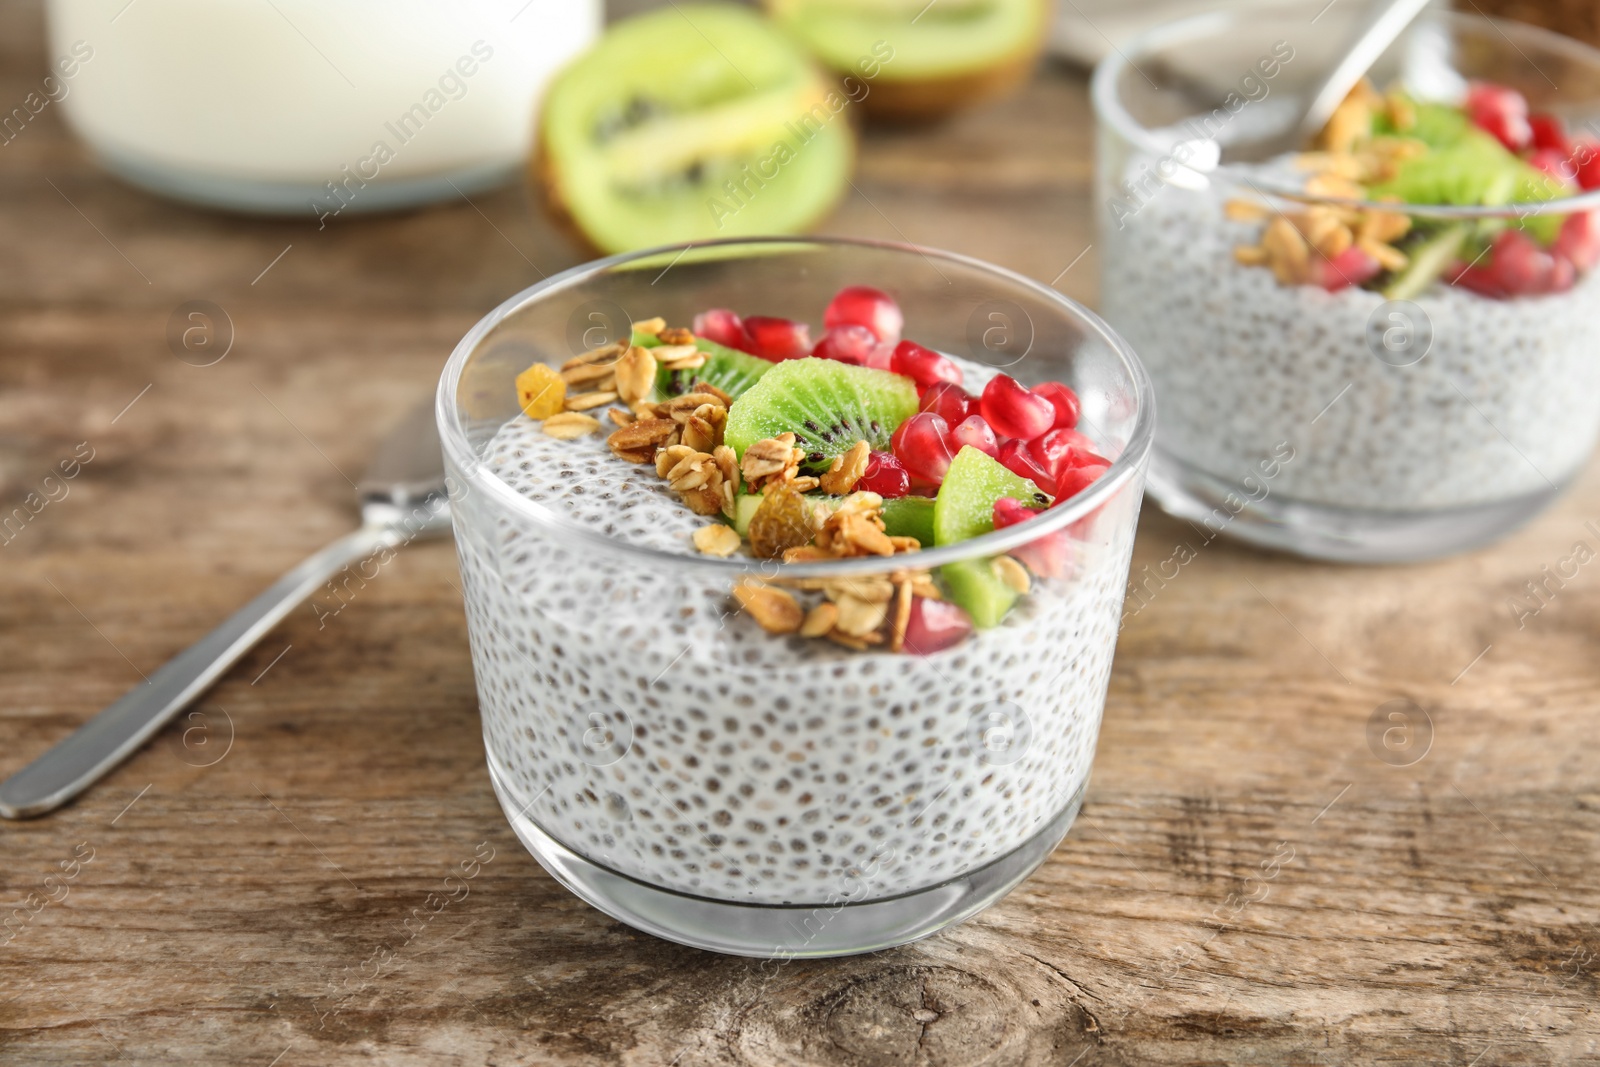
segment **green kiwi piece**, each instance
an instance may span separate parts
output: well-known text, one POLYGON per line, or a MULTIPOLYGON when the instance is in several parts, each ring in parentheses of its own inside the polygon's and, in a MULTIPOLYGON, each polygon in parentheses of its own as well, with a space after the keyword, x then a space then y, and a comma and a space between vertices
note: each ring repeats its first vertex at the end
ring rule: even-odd
MULTIPOLYGON (((993 503, 1003 497, 1012 497, 1027 503, 1048 504, 1051 499, 1032 482, 1017 475, 972 446, 964 446, 954 457, 936 498, 933 519, 935 543, 943 547, 993 531, 993 503)), ((940 576, 954 601, 967 611, 979 629, 998 625, 1019 595, 1001 579, 992 566, 992 557, 960 561, 940 567, 940 576)))
POLYGON ((741 537, 747 537, 751 521, 764 498, 762 494, 742 494, 736 497, 735 504, 734 527, 741 537))
POLYGON ((796 42, 751 10, 735 3, 677 3, 613 24, 596 45, 555 77, 545 97, 533 173, 548 208, 594 248, 613 253, 656 245, 712 238, 803 232, 819 220, 846 189, 854 152, 854 131, 828 102, 837 92, 796 42), (819 108, 829 121, 806 121, 819 108))
POLYGON ((997 461, 971 446, 964 446, 953 459, 935 499, 933 526, 936 544, 943 546, 967 540, 993 530, 993 504, 1002 497, 1011 497, 1031 506, 1046 507, 1052 500, 1033 482, 1016 475, 997 461))
POLYGON ((1020 595, 1000 578, 993 565, 993 556, 947 564, 940 568, 940 578, 953 601, 967 611, 978 629, 991 628, 1001 623, 1020 595))
POLYGON ((1042 0, 858 0, 764 0, 770 14, 840 75, 847 94, 875 115, 899 119, 917 119, 937 117, 1006 92, 1026 78, 1043 43, 1050 4, 1042 0))
POLYGON ((788 432, 794 433, 796 445, 807 453, 800 469, 807 474, 825 473, 834 458, 848 450, 859 440, 866 440, 873 450, 888 450, 893 430, 918 410, 918 397, 912 380, 889 372, 818 358, 810 357, 777 363, 730 408, 723 439, 741 456, 752 443, 788 432))
POLYGON ((905 497, 884 499, 881 514, 885 524, 885 533, 890 536, 907 536, 916 538, 923 547, 932 547, 935 542, 933 515, 936 501, 930 497, 906 496, 905 497))
MULTIPOLYGON (((1371 199, 1396 198, 1406 203, 1496 206, 1513 203, 1542 202, 1572 194, 1573 187, 1549 175, 1516 156, 1490 134, 1473 128, 1451 143, 1401 162, 1392 177, 1367 189, 1371 199)), ((1555 241, 1564 218, 1553 215, 1529 215, 1518 223, 1543 245, 1555 241)))
POLYGON ((1457 144, 1475 128, 1464 112, 1453 105, 1412 101, 1408 95, 1403 98, 1413 104, 1415 121, 1403 131, 1397 128, 1386 111, 1379 111, 1374 118, 1372 131, 1375 135, 1400 136, 1421 140, 1431 148, 1445 148, 1457 144))
POLYGON ((1415 246, 1407 247, 1408 263, 1381 291, 1387 300, 1411 300, 1426 290, 1457 258, 1467 236, 1469 227, 1464 223, 1456 223, 1428 236, 1415 246))
MULTIPOLYGON (((656 391, 660 399, 668 399, 688 393, 697 381, 703 381, 737 399, 773 367, 774 363, 697 336, 693 339, 696 346, 708 354, 707 362, 698 368, 674 371, 659 366, 656 378, 656 391)), ((634 332, 631 343, 650 349, 662 344, 656 336, 634 332)))

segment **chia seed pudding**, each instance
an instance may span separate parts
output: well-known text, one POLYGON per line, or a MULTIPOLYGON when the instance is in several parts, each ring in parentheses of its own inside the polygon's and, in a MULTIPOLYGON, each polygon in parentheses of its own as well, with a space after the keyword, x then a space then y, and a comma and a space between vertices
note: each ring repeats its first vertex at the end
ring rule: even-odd
POLYGON ((1444 285, 1414 299, 1426 321, 1387 320, 1384 295, 1355 286, 1331 292, 1279 284, 1269 272, 1235 263, 1231 250, 1259 233, 1260 223, 1225 219, 1223 204, 1237 192, 1215 188, 1205 193, 1171 189, 1154 198, 1103 243, 1102 309, 1148 366, 1161 398, 1160 449, 1220 479, 1239 481, 1284 441, 1296 450, 1274 482, 1273 494, 1320 504, 1381 510, 1446 509, 1533 494, 1570 478, 1592 452, 1600 419, 1600 272, 1589 272, 1567 292, 1502 301, 1444 285), (1375 318, 1383 329, 1431 330, 1431 348, 1415 364, 1403 349, 1387 363, 1369 344, 1375 318))
MULTIPOLYGON (((1197 189, 1163 186, 1133 210, 1115 209, 1104 233, 1102 300, 1106 316, 1142 355, 1162 399, 1159 447, 1163 458, 1237 485, 1266 457, 1293 448, 1271 487, 1277 501, 1386 512, 1436 512, 1538 497, 1571 479, 1591 454, 1600 425, 1600 270, 1600 226, 1590 212, 1457 220, 1429 216, 1410 205, 1488 205, 1569 197, 1600 185, 1600 170, 1551 116, 1528 115, 1525 101, 1505 88, 1475 82, 1462 106, 1416 102, 1397 90, 1383 96, 1363 85, 1346 100, 1314 150, 1255 166, 1233 165, 1197 189), (1302 187, 1298 198, 1277 193, 1293 183, 1302 187)), ((1135 156, 1126 172, 1129 179, 1150 169, 1151 159, 1135 156)))
MULTIPOLYGON (((806 483, 806 469, 840 472, 854 448, 813 469, 799 447, 788 470, 770 475, 746 534, 732 498, 702 508, 704 484, 660 471, 679 464, 663 443, 649 462, 631 451, 643 433, 623 434, 669 408, 644 399, 610 432, 566 433, 577 421, 517 415, 475 450, 482 468, 523 500, 560 517, 559 529, 528 524, 476 492, 455 504, 458 548, 488 759, 504 802, 569 851, 646 885, 725 902, 772 905, 882 899, 939 885, 1014 853, 1082 802, 1104 702, 1140 496, 1142 470, 1132 470, 1090 515, 1010 552, 1028 564, 1013 606, 986 621, 982 601, 964 601, 970 616, 958 632, 937 632, 896 616, 901 595, 927 613, 961 590, 917 566, 915 539, 871 569, 867 551, 852 553, 841 516, 879 513, 879 494, 858 488, 812 512, 815 539, 759 560, 766 503, 806 483), (877 629, 843 628, 852 605, 827 583, 899 583, 877 629), (859 567, 842 580, 789 581, 784 567, 826 560, 828 546, 859 567), (785 623, 767 595, 797 606, 805 621, 785 623), (830 633, 812 624, 837 619, 830 633)), ((964 469, 998 464, 968 447, 947 458, 943 494, 964 469)), ((773 366, 830 376, 859 370, 813 357, 773 366)), ((744 445, 742 493, 759 485, 751 460, 765 442, 744 445)), ((971 383, 994 372, 954 360, 971 383)), ((737 440, 739 398, 727 416, 727 440, 737 440)), ((898 435, 888 459, 913 449, 898 435)))

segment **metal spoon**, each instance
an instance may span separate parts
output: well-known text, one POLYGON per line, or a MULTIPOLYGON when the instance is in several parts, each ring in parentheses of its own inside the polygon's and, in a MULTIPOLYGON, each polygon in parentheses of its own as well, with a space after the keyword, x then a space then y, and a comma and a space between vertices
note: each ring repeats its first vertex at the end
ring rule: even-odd
POLYGON ((1280 134, 1231 147, 1237 159, 1263 160, 1304 148, 1318 135, 1349 92, 1415 20, 1431 0, 1376 0, 1341 57, 1313 95, 1299 122, 1280 134))
POLYGON ((441 451, 431 401, 414 409, 386 436, 358 485, 362 527, 309 557, 205 637, 167 663, 72 734, 0 784, 0 816, 15 819, 42 815, 73 799, 146 742, 176 714, 203 693, 295 607, 341 569, 385 549, 449 532, 450 521, 441 451))

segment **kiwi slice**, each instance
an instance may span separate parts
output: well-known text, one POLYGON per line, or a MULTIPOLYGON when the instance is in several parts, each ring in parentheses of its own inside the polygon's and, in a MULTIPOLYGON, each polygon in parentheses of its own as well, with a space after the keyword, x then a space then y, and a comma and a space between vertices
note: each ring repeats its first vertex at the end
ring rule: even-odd
MULTIPOLYGON (((933 526, 936 544, 942 546, 970 539, 993 530, 993 502, 1007 496, 1032 504, 1047 505, 1051 499, 1031 481, 1020 477, 972 446, 964 446, 953 459, 934 503, 933 526)), ((992 565, 992 558, 978 558, 941 566, 940 575, 953 600, 968 612, 977 628, 989 628, 1000 623, 1019 595, 999 577, 992 565)))
POLYGON ((741 457, 751 444, 789 431, 795 434, 796 446, 808 453, 800 468, 806 473, 819 474, 827 470, 834 458, 853 447, 858 440, 866 440, 873 450, 888 450, 894 429, 918 410, 918 395, 911 379, 884 371, 813 357, 777 363, 730 408, 723 438, 741 457))
POLYGON ((677 3, 613 24, 598 43, 554 79, 545 97, 533 175, 549 209, 591 247, 612 253, 656 245, 711 238, 803 232, 821 218, 847 187, 855 136, 827 79, 793 41, 749 8, 729 3, 677 3))
MULTIPOLYGON (((708 354, 708 359, 700 368, 672 371, 662 367, 657 369, 656 388, 661 398, 671 398, 691 391, 696 382, 704 382, 716 387, 734 398, 738 398, 776 364, 700 337, 694 337, 695 346, 708 354)), ((634 332, 631 344, 649 348, 659 347, 661 343, 658 337, 634 332)))
POLYGON ((1421 140, 1431 148, 1444 148, 1457 144, 1475 128, 1462 109, 1448 104, 1417 102, 1402 92, 1401 99, 1411 104, 1414 114, 1414 122, 1404 130, 1396 127, 1387 111, 1379 111, 1374 118, 1372 131, 1375 136, 1401 136, 1421 140))
POLYGON ((742 494, 737 497, 735 503, 734 527, 741 537, 748 536, 750 523, 764 499, 763 494, 742 494))
MULTIPOLYGON (((1574 188, 1542 171, 1510 152, 1493 136, 1475 128, 1461 135, 1456 141, 1401 162, 1391 178, 1368 189, 1369 199, 1393 198, 1413 204, 1481 205, 1492 206, 1545 201, 1572 194, 1574 188)), ((1559 233, 1563 219, 1560 215, 1530 215, 1518 222, 1540 243, 1549 245, 1559 233)))
POLYGON ((885 533, 890 536, 907 536, 916 538, 923 547, 932 547, 935 542, 933 515, 936 501, 931 497, 907 496, 905 497, 884 499, 881 512, 885 525, 885 533))
POLYGON ((872 114, 893 119, 932 119, 1009 91, 1026 78, 1042 46, 1049 6, 1044 0, 920 0, 764 0, 769 13, 842 77, 842 88, 872 114))
POLYGON ((1389 300, 1411 300, 1426 290, 1456 260, 1468 234, 1467 223, 1457 223, 1446 227, 1407 248, 1408 264, 1382 289, 1382 295, 1389 300))

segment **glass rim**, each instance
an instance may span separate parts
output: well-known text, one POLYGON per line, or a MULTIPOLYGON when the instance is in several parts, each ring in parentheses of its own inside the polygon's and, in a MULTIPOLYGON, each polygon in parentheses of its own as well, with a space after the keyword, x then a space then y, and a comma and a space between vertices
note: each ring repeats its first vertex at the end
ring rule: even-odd
MULTIPOLYGON (((1204 12, 1153 27, 1138 34, 1122 48, 1111 52, 1097 64, 1090 82, 1090 98, 1097 119, 1142 150, 1162 155, 1174 150, 1131 116, 1118 97, 1116 82, 1124 71, 1136 68, 1133 58, 1147 54, 1154 48, 1216 35, 1265 10, 1286 10, 1309 5, 1287 0, 1268 5, 1204 12)), ((1600 208, 1600 189, 1580 191, 1577 195, 1542 201, 1513 201, 1498 205, 1426 205, 1311 195, 1293 188, 1262 180, 1259 175, 1247 176, 1239 164, 1220 163, 1204 174, 1219 176, 1250 187, 1260 193, 1309 204, 1382 211, 1418 217, 1450 220, 1565 215, 1600 208)), ((1600 73, 1600 51, 1578 40, 1550 30, 1517 21, 1451 11, 1427 11, 1417 20, 1446 25, 1474 25, 1491 27, 1520 52, 1518 40, 1581 62, 1600 73)))
POLYGON ((962 254, 905 243, 837 236, 773 237, 722 238, 667 245, 596 259, 554 274, 506 299, 477 322, 457 344, 443 369, 436 394, 435 411, 443 453, 465 476, 468 491, 482 491, 500 508, 570 545, 617 553, 645 562, 735 576, 763 571, 795 578, 824 578, 881 573, 913 567, 924 570, 980 556, 997 555, 1069 526, 1099 508, 1137 476, 1153 446, 1155 427, 1154 385, 1130 345, 1094 312, 1050 287, 1011 270, 962 254), (862 248, 916 256, 932 263, 936 260, 968 268, 1050 301, 1105 343, 1124 368, 1135 399, 1134 426, 1127 443, 1108 471, 1066 505, 1049 509, 1036 518, 955 544, 887 557, 857 557, 838 560, 793 563, 745 557, 719 558, 696 553, 668 551, 625 542, 574 520, 558 510, 530 500, 489 469, 477 458, 458 415, 457 391, 466 363, 496 326, 524 308, 623 265, 706 248, 767 247, 780 245, 826 249, 862 248))

